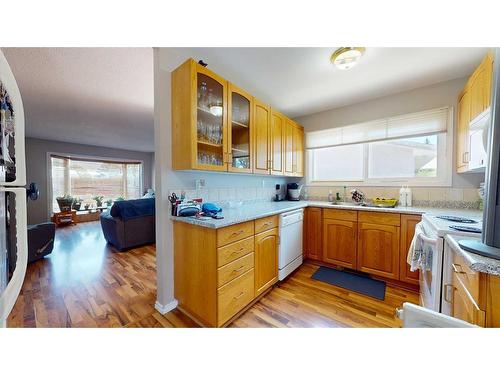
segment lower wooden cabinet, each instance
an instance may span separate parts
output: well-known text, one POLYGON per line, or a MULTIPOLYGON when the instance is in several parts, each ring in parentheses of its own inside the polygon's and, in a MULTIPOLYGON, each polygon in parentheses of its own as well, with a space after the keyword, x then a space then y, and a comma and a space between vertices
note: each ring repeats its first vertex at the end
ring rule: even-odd
POLYGON ((255 295, 257 296, 266 290, 278 280, 278 252, 279 230, 278 228, 274 228, 255 235, 255 295))
POLYGON ((357 247, 357 222, 332 219, 323 219, 323 261, 329 263, 353 269, 356 269, 357 247))
POLYGON ((410 267, 407 262, 407 257, 410 246, 415 232, 415 225, 421 221, 421 215, 401 215, 401 234, 400 257, 400 272, 399 279, 400 281, 417 285, 419 284, 419 272, 417 271, 414 272, 410 271, 410 267))
POLYGON ((202 326, 217 327, 226 325, 237 315, 254 302, 278 280, 278 246, 279 240, 278 215, 253 220, 217 229, 213 229, 178 221, 174 221, 174 295, 178 302, 178 308, 202 326))
POLYGON ((304 221, 304 240, 303 245, 304 253, 304 257, 315 260, 322 260, 322 208, 307 207, 305 210, 304 221))
POLYGON ((467 290, 456 274, 453 274, 453 286, 452 309, 452 316, 454 317, 482 327, 485 327, 485 312, 481 310, 467 290))
POLYGON ((399 264, 400 228, 392 225, 377 224, 361 222, 358 225, 358 242, 357 269, 361 271, 380 276, 395 279, 399 279, 399 264))

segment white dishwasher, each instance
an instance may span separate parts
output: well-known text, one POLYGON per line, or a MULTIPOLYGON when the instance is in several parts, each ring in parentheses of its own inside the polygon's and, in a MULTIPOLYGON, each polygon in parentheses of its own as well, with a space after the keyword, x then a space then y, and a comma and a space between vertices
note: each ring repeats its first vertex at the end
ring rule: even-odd
POLYGON ((287 277, 289 274, 301 265, 303 260, 302 256, 303 244, 303 218, 304 216, 303 209, 299 209, 281 214, 279 224, 280 228, 279 259, 279 279, 280 281, 287 277))

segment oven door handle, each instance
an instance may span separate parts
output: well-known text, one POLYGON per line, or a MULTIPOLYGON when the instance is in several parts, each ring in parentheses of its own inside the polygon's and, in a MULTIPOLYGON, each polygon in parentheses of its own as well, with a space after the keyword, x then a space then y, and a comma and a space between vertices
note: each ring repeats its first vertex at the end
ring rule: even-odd
POLYGON ((419 238, 423 241, 430 244, 431 245, 436 246, 438 241, 438 239, 433 239, 421 233, 418 233, 417 236, 417 238, 419 238))

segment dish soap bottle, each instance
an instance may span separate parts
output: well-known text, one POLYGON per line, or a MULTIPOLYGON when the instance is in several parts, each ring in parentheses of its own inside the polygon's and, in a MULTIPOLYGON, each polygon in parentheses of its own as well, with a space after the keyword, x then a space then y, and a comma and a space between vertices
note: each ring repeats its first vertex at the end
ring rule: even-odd
POLYGON ((406 197, 406 206, 408 207, 412 207, 412 191, 407 184, 405 191, 406 197))
POLYGON ((332 190, 329 190, 328 199, 329 202, 333 202, 333 195, 332 190))
POLYGON ((406 198, 406 190, 404 186, 403 185, 399 191, 399 205, 403 207, 406 207, 407 203, 406 198))

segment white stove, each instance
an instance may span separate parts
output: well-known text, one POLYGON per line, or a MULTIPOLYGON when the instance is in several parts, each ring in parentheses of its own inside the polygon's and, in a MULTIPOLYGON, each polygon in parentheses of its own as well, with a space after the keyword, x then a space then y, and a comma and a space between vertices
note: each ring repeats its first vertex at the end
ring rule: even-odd
POLYGON ((480 237, 481 233, 470 232, 462 230, 456 229, 458 227, 472 228, 474 230, 482 230, 483 223, 482 222, 482 218, 476 212, 475 214, 470 216, 448 215, 440 215, 424 214, 422 217, 424 222, 426 222, 435 236, 439 237, 443 237, 447 234, 459 234, 465 236, 480 237))
POLYGON ((449 251, 445 251, 445 244, 444 237, 448 234, 459 234, 462 236, 477 238, 481 236, 481 233, 458 230, 457 227, 465 227, 471 230, 482 231, 482 218, 477 213, 469 216, 425 214, 422 217, 422 232, 420 238, 427 263, 426 268, 420 270, 420 305, 434 311, 443 313, 449 315, 451 314, 451 306, 449 302, 449 298, 445 298, 447 292, 443 286, 451 284, 452 275, 450 271, 453 258, 453 254, 449 251))

